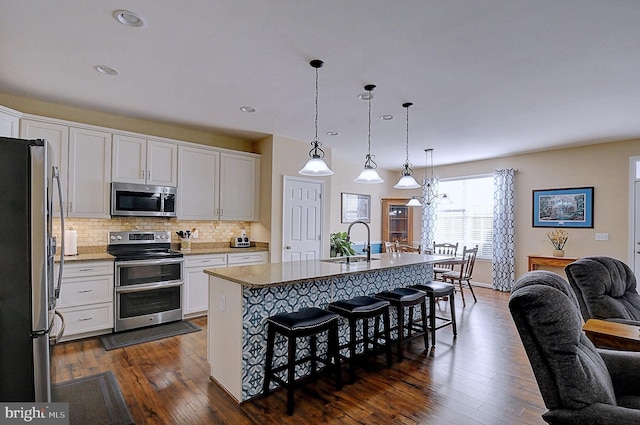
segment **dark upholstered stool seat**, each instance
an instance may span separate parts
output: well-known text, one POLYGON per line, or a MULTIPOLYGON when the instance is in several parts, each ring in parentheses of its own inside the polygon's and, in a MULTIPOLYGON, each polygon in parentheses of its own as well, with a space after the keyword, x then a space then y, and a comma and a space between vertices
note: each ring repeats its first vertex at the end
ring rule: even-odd
POLYGON ((390 291, 383 291, 377 294, 376 297, 385 300, 389 301, 392 306, 396 308, 398 323, 396 327, 398 335, 397 342, 398 352, 397 354, 399 363, 403 360, 403 342, 405 338, 404 332, 406 327, 408 333, 407 337, 410 337, 413 330, 420 330, 423 334, 424 338, 425 348, 428 347, 428 337, 426 307, 426 292, 411 288, 396 288, 390 291), (417 327, 413 321, 413 307, 420 304, 421 310, 421 327, 417 327), (409 307, 409 316, 407 325, 405 327, 404 318, 404 308, 409 307))
POLYGON ((319 308, 304 308, 292 313, 280 313, 267 318, 267 344, 265 376, 263 387, 263 395, 268 394, 271 380, 287 389, 287 414, 292 415, 294 407, 294 390, 299 383, 295 378, 295 366, 311 361, 311 374, 315 375, 317 368, 317 361, 325 364, 327 369, 333 364, 336 382, 338 389, 342 388, 342 381, 340 371, 340 361, 338 345, 338 327, 339 315, 319 308), (272 366, 276 333, 279 333, 288 338, 288 348, 287 363, 276 368, 272 366), (297 347, 296 338, 310 336, 310 355, 298 359, 296 355, 297 347), (317 335, 328 330, 328 345, 326 357, 323 358, 317 355, 317 335), (282 379, 275 374, 287 369, 287 380, 282 379))
POLYGON ((452 325, 454 337, 457 336, 457 329, 455 311, 455 297, 454 299, 455 286, 452 284, 436 281, 432 281, 412 286, 411 287, 425 292, 429 300, 429 328, 431 332, 432 347, 436 345, 436 330, 446 326, 452 325), (437 298, 441 298, 444 297, 449 297, 451 316, 452 317, 448 318, 436 315, 435 306, 437 298), (442 322, 436 326, 436 319, 438 319, 442 322))
POLYGON ((392 360, 390 330, 390 321, 389 310, 390 302, 385 300, 368 296, 359 296, 346 300, 341 300, 333 302, 328 305, 328 309, 348 319, 350 334, 349 341, 347 345, 349 349, 349 375, 351 383, 355 381, 356 348, 359 343, 362 343, 363 349, 363 356, 365 360, 371 355, 376 354, 378 350, 379 332, 379 317, 383 316, 383 328, 387 359, 387 367, 391 366, 392 360), (370 341, 369 335, 368 320, 375 317, 374 334, 373 341, 370 341), (362 339, 358 341, 356 325, 358 320, 362 320, 362 339), (373 350, 369 349, 370 345, 373 345, 373 350))

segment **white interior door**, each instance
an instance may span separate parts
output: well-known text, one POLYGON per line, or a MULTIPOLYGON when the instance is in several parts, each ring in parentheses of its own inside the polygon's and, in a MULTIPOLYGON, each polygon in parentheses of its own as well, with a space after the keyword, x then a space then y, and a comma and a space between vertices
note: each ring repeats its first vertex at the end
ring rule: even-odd
POLYGON ((633 244, 633 263, 631 266, 636 276, 640 276, 640 182, 636 181, 634 184, 634 212, 633 210, 634 229, 633 234, 629 236, 632 238, 633 244))
POLYGON ((319 259, 321 248, 322 222, 323 214, 322 197, 324 186, 323 181, 286 176, 284 178, 283 201, 283 247, 282 262, 319 259))

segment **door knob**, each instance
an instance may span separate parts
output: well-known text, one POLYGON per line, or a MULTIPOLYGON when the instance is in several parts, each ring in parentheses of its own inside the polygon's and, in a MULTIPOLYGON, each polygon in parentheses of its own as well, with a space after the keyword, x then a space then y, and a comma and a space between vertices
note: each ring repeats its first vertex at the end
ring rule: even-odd
POLYGON ((291 249, 291 246, 285 246, 285 249, 291 249))

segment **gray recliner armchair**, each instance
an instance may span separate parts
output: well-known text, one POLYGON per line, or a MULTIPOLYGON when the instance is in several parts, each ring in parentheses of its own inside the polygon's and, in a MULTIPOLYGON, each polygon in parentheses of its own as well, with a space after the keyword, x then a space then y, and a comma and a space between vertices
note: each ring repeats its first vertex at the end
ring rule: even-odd
POLYGON ((640 325, 640 296, 636 290, 636 279, 634 273, 625 263, 613 258, 601 256, 582 258, 566 266, 565 270, 571 286, 577 298, 582 315, 585 321, 591 318, 640 325))
POLYGON ((549 424, 611 424, 640 424, 640 353, 597 349, 582 331, 583 322, 575 295, 567 282, 557 274, 546 271, 533 271, 525 274, 515 284, 509 302, 509 308, 531 365, 547 410, 541 416, 549 424))

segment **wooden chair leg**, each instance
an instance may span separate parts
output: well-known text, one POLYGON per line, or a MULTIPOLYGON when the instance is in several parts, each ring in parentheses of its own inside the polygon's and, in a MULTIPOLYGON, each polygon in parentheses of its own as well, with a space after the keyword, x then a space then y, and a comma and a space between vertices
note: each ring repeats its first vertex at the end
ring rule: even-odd
POLYGON ((477 299, 474 292, 471 284, 469 279, 468 278, 467 283, 474 299, 474 302, 477 302, 477 299))
POLYGON ((426 298, 421 304, 421 319, 423 334, 425 348, 426 350, 429 346, 429 342, 428 329, 427 323, 426 302, 426 298))
POLYGON ((453 333, 454 337, 458 336, 457 335, 457 327, 455 309, 455 298, 452 293, 450 297, 450 311, 452 323, 453 333))
POLYGON ((337 390, 338 389, 339 391, 342 387, 342 379, 340 361, 339 346, 338 325, 329 330, 328 341, 328 347, 327 358, 329 359, 333 357, 334 370, 337 390))
MULTIPOLYGON (((436 313, 435 309, 436 299, 434 296, 429 296, 429 304, 430 308, 429 315, 429 324, 431 331, 431 342, 433 348, 436 343, 436 313)), ((450 297, 453 298, 453 296, 450 297)))
POLYGON ((315 335, 311 335, 310 338, 310 346, 311 368, 311 373, 315 375, 317 371, 317 336, 315 335))
POLYGON ((388 309, 386 309, 383 314, 383 321, 385 337, 385 343, 387 359, 387 367, 391 367, 392 363, 391 335, 390 332, 390 314, 388 309))
POLYGON ((399 363, 403 361, 403 348, 404 326, 404 310, 402 306, 398 305, 397 309, 398 327, 397 350, 398 350, 397 354, 399 363))
POLYGON ((350 336, 349 345, 350 358, 349 359, 349 379, 351 383, 355 382, 355 373, 356 351, 356 344, 357 338, 356 325, 357 319, 349 319, 350 336))

